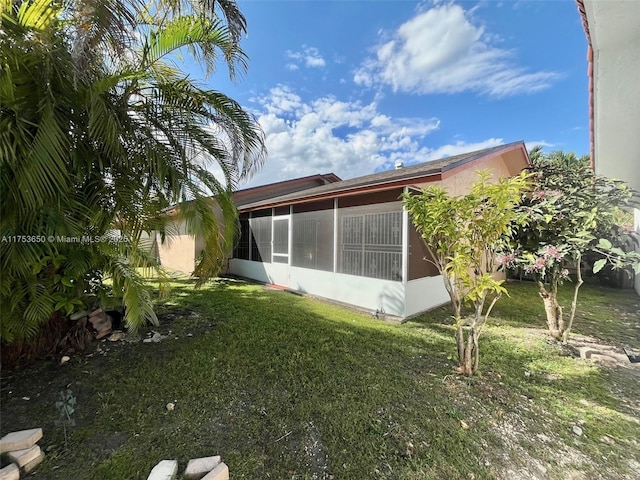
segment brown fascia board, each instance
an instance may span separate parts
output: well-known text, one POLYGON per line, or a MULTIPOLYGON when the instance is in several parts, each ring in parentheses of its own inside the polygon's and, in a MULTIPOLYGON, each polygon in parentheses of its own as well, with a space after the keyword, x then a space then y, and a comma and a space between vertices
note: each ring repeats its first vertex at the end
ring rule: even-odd
MULTIPOLYGON (((326 174, 316 174, 292 179, 244 189, 234 192, 234 201, 241 202, 242 197, 248 196, 259 195, 263 192, 268 195, 270 190, 284 186, 289 186, 294 187, 303 183, 315 180, 322 184, 334 183, 341 181, 341 178, 333 173, 328 173, 326 174)), ((315 186, 311 186, 305 188, 315 188, 315 186)), ((286 193, 281 194, 285 195, 286 193)))
MULTIPOLYGON (((335 174, 331 172, 324 174, 316 174, 273 183, 235 191, 233 194, 234 196, 234 201, 238 202, 242 196, 247 195, 258 194, 262 191, 268 194, 268 191, 273 188, 285 185, 294 185, 303 183, 312 180, 316 180, 325 184, 334 183, 343 180, 335 174)), ((172 205, 163 211, 169 215, 176 215, 177 211, 178 205, 172 205)), ((314 187, 305 187, 308 188, 316 188, 314 187)))
POLYGON ((450 171, 484 159, 518 149, 522 150, 529 163, 529 159, 523 140, 507 144, 433 161, 389 171, 359 177, 290 194, 279 196, 239 207, 239 210, 245 212, 258 209, 269 208, 291 204, 304 203, 329 198, 337 198, 357 194, 388 190, 399 187, 410 186, 417 183, 439 181, 450 171), (342 189, 339 184, 347 184, 342 189))

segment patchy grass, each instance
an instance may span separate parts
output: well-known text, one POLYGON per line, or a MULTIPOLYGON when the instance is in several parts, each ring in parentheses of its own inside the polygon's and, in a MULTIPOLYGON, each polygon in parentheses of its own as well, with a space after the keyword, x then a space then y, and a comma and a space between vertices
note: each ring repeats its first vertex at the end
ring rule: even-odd
MULTIPOLYGON (((590 478, 636 478, 640 473, 639 378, 632 369, 607 369, 572 357, 545 337, 542 305, 532 284, 509 284, 511 297, 500 301, 481 341, 481 375, 470 380, 453 375, 455 346, 447 309, 439 309, 400 325, 391 325, 344 308, 234 280, 220 280, 197 291, 186 281, 176 281, 171 295, 159 303, 160 332, 167 336, 161 343, 100 342, 93 353, 74 356, 65 366, 56 359, 45 360, 2 378, 2 434, 12 430, 42 426, 47 457, 35 475, 42 479, 144 479, 159 460, 177 458, 182 471, 189 458, 221 454, 236 479, 323 479, 590 478), (76 426, 71 428, 68 449, 65 445, 53 403, 58 392, 70 387, 77 399, 76 426), (581 437, 572 432, 575 426, 582 428, 581 437), (168 402, 176 403, 173 411, 165 409, 168 402)), ((574 331, 616 344, 640 345, 632 315, 640 308, 640 300, 631 292, 584 287, 574 331)))

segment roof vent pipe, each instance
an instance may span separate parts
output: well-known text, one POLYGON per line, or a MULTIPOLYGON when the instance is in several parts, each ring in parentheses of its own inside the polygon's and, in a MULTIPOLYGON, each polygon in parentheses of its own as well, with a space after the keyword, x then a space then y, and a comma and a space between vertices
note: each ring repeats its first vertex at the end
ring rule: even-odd
POLYGON ((403 168, 404 167, 404 163, 402 161, 398 160, 395 163, 395 169, 398 170, 403 168))

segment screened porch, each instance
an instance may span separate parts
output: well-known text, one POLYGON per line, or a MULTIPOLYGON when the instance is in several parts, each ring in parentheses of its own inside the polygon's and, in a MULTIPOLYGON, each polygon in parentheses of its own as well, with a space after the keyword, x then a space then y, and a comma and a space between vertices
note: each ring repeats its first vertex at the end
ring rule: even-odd
POLYGON ((445 302, 439 291, 431 302, 414 306, 416 299, 406 298, 413 282, 426 279, 437 288, 437 280, 442 284, 436 269, 425 260, 426 248, 398 199, 402 189, 343 197, 244 212, 240 215, 240 235, 233 252, 231 267, 232 273, 374 310, 384 311, 391 315, 403 317, 445 302))

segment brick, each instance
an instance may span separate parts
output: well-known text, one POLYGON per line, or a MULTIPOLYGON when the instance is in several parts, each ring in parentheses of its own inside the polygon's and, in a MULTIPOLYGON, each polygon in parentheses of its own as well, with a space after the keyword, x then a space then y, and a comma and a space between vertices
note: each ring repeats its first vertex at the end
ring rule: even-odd
POLYGON ((22 467, 36 458, 42 453, 40 448, 38 445, 34 445, 26 449, 11 451, 8 453, 8 457, 15 463, 20 467, 22 467))
POLYGON ((101 326, 107 323, 108 323, 109 319, 108 319, 106 314, 101 314, 101 315, 93 317, 90 318, 89 321, 94 328, 98 330, 99 330, 101 326))
POLYGON ((36 442, 42 438, 43 433, 41 428, 11 432, 0 439, 0 453, 26 449, 33 446, 36 442))
POLYGON ((203 480, 229 480, 229 469, 225 463, 220 463, 210 472, 206 476, 201 479, 203 480))
POLYGON ((45 458, 45 454, 41 451, 40 455, 35 458, 23 466, 22 469, 25 473, 28 473, 35 469, 44 459, 45 458))
POLYGON ((162 460, 153 468, 148 477, 147 480, 175 480, 177 474, 178 468, 178 464, 177 460, 162 460))
POLYGON ((198 480, 211 471, 221 463, 221 456, 212 456, 210 457, 206 457, 189 460, 184 475, 185 479, 190 480, 198 480))
POLYGON ((19 480, 20 474, 19 468, 16 464, 12 463, 0 469, 0 480, 19 480))

